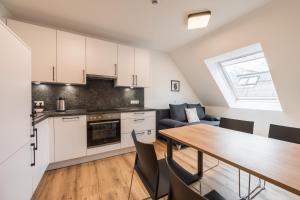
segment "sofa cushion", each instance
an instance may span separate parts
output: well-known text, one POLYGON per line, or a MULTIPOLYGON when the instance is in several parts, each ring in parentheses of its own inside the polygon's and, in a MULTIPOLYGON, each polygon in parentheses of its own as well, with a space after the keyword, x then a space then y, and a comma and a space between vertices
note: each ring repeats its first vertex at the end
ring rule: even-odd
POLYGON ((186 118, 185 108, 187 108, 187 105, 185 104, 179 104, 177 105, 171 104, 169 105, 170 109, 170 115, 171 119, 183 122, 187 122, 187 116, 186 118))
POLYGON ((198 116, 196 108, 187 108, 185 109, 186 113, 187 119, 189 123, 195 122, 199 122, 200 121, 198 116))
POLYGON ((205 118, 205 114, 204 110, 201 105, 202 104, 187 104, 187 107, 190 108, 196 108, 199 119, 201 120, 205 118))
POLYGON ((219 126, 220 122, 221 121, 213 121, 201 120, 201 122, 200 123, 209 125, 214 126, 219 126))

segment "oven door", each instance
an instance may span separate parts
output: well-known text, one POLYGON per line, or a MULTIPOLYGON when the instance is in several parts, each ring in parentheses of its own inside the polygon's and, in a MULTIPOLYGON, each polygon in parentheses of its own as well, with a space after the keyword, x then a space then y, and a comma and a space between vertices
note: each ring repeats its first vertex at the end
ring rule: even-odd
POLYGON ((117 143, 121 141, 120 130, 120 120, 115 120, 111 121, 106 121, 88 122, 87 125, 87 146, 88 148, 95 147, 112 143, 117 143))

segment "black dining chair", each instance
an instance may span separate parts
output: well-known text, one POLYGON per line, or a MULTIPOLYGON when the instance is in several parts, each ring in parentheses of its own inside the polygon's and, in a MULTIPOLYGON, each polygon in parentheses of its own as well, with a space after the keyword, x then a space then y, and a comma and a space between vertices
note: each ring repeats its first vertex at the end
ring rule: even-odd
POLYGON ((170 187, 169 191, 168 200, 186 200, 184 199, 191 200, 224 200, 226 199, 219 194, 219 193, 214 190, 203 196, 202 196, 192 189, 187 185, 186 185, 184 181, 180 179, 180 178, 175 172, 173 169, 171 164, 169 163, 167 158, 166 157, 166 162, 168 167, 169 173, 170 183, 170 187))
POLYGON ((284 141, 293 143, 300 144, 300 129, 298 128, 282 126, 278 125, 270 124, 269 133, 269 138, 271 138, 284 141))
POLYGON ((129 192, 128 199, 130 198, 133 176, 135 170, 144 185, 150 196, 150 198, 156 200, 168 195, 169 189, 169 180, 167 164, 165 159, 157 160, 157 158, 153 144, 149 144, 143 143, 138 141, 136 135, 134 130, 131 134, 136 148, 136 154, 131 180, 129 192))

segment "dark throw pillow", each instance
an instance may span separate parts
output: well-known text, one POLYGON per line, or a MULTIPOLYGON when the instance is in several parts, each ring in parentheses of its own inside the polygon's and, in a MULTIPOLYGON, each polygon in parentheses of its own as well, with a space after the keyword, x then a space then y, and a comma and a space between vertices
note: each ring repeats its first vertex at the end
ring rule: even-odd
POLYGON ((201 105, 202 104, 187 104, 187 107, 190 108, 196 108, 198 116, 200 120, 205 118, 205 114, 204 110, 201 105))
POLYGON ((186 114, 185 112, 185 108, 187 108, 187 105, 185 104, 180 104, 176 105, 172 104, 169 104, 170 110, 170 115, 171 119, 176 120, 182 122, 186 122, 187 120, 186 114))

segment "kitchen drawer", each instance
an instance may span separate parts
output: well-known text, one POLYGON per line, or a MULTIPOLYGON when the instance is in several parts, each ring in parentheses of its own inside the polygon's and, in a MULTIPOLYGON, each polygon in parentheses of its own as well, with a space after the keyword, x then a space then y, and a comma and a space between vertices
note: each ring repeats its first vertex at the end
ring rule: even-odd
MULTIPOLYGON (((136 131, 136 134, 138 141, 145 143, 152 143, 156 141, 156 130, 149 130, 144 131, 136 131)), ((133 147, 134 145, 133 139, 132 138, 131 133, 127 133, 125 134, 121 134, 121 148, 133 147)))
POLYGON ((142 116, 134 119, 127 119, 121 120, 121 133, 131 133, 133 129, 134 130, 139 131, 145 130, 149 130, 156 129, 155 127, 156 123, 155 121, 155 117, 147 117, 149 118, 143 117, 142 116))
POLYGON ((155 111, 138 111, 140 112, 135 112, 121 113, 121 119, 134 119, 144 117, 148 118, 149 117, 155 117, 155 111))

